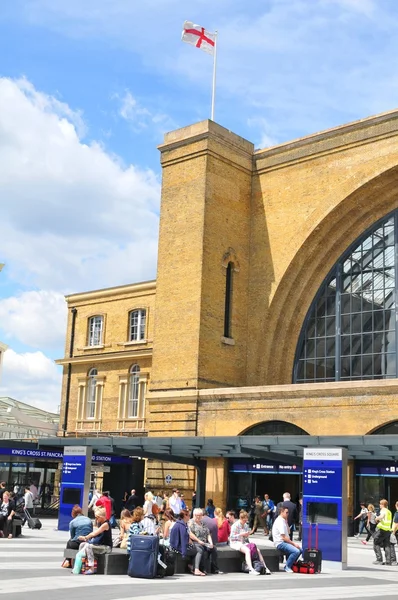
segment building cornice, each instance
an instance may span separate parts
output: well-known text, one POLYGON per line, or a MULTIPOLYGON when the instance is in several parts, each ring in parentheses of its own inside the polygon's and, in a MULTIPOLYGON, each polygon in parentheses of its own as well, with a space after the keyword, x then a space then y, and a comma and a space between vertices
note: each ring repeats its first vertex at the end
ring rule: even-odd
POLYGON ((253 157, 257 168, 257 172, 261 172, 290 165, 301 161, 312 160, 326 154, 345 150, 381 139, 388 138, 398 134, 398 110, 393 110, 333 128, 265 149, 255 150, 253 157))
POLYGON ((320 383, 275 385, 269 386, 237 387, 221 388, 160 391, 148 391, 147 399, 166 401, 197 399, 200 401, 249 400, 267 399, 312 398, 352 396, 371 396, 380 394, 387 395, 398 395, 398 379, 384 379, 386 380, 347 381, 320 383))
POLYGON ((86 364, 115 361, 127 360, 131 359, 152 357, 152 347, 147 349, 144 349, 115 352, 109 352, 98 354, 88 354, 77 356, 71 358, 67 357, 53 361, 58 365, 64 366, 69 364, 86 364))
POLYGON ((69 304, 80 303, 85 301, 102 299, 117 295, 125 295, 147 293, 156 293, 156 280, 152 280, 150 281, 107 288, 91 291, 73 294, 65 296, 66 300, 69 304))

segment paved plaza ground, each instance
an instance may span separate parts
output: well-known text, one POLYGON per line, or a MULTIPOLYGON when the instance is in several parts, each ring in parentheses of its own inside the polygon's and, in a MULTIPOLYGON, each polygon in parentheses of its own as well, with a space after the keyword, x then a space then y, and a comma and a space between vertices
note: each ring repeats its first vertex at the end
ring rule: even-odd
MULTIPOLYGON (((55 530, 56 520, 43 520, 43 528, 39 531, 31 531, 25 526, 22 537, 14 540, 0 539, 0 595, 6 594, 9 600, 24 600, 28 597, 43 600, 124 600, 142 598, 146 600, 216 600, 220 599, 280 600, 288 598, 295 600, 337 600, 359 598, 363 600, 378 598, 398 598, 398 567, 373 566, 374 555, 371 545, 363 546, 357 539, 349 538, 349 568, 343 572, 334 572, 329 569, 318 575, 287 574, 282 571, 269 576, 254 577, 243 574, 214 575, 203 578, 196 578, 189 575, 181 575, 159 580, 138 580, 123 576, 74 576, 67 570, 61 568, 62 554, 69 534, 55 530)), ((253 539, 261 546, 269 544, 261 534, 256 534, 253 539)))

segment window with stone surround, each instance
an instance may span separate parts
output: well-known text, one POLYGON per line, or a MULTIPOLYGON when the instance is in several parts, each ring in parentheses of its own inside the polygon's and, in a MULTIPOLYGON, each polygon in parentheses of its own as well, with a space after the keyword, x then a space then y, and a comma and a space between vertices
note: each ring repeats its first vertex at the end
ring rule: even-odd
POLYGON ((105 376, 98 374, 97 368, 93 367, 88 372, 86 376, 78 378, 78 392, 77 415, 77 430, 86 429, 95 430, 100 428, 102 411, 103 392, 105 381, 105 376))
POLYGON ((146 309, 137 309, 130 312, 129 317, 129 341, 141 341, 145 340, 146 336, 146 309))
POLYGON ((145 427, 145 398, 148 379, 148 373, 142 371, 138 364, 135 364, 124 374, 119 375, 119 397, 118 420, 118 429, 125 429, 143 430, 145 427))
POLYGON ((104 317, 101 315, 96 315, 89 318, 88 325, 88 346, 92 347, 99 346, 103 345, 103 333, 104 317))

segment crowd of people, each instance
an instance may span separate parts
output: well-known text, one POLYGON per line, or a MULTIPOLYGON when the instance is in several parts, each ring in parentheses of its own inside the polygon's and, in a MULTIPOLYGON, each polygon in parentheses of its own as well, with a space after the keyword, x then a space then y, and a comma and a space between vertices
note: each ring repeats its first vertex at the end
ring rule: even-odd
POLYGON ((22 513, 22 525, 24 525, 26 521, 26 515, 23 509, 34 512, 35 501, 38 499, 38 490, 34 483, 31 483, 29 487, 26 487, 22 490, 19 485, 17 491, 15 485, 12 491, 7 490, 6 482, 2 481, 0 484, 0 538, 6 538, 10 539, 13 537, 12 530, 12 523, 13 519, 17 514, 17 512, 22 513))
MULTIPOLYGON (((149 491, 145 495, 141 504, 134 488, 124 499, 124 506, 118 522, 119 534, 112 540, 112 529, 113 503, 108 491, 100 494, 95 490, 91 496, 89 507, 94 509, 95 523, 94 529, 91 519, 83 515, 82 507, 77 506, 73 508, 70 526, 70 539, 66 547, 79 550, 73 569, 74 574, 80 573, 82 560, 86 559, 88 567, 84 574, 93 574, 95 555, 109 553, 114 545, 130 552, 132 535, 147 535, 158 536, 162 547, 187 559, 187 567, 193 575, 203 577, 210 572, 216 574, 220 573, 218 562, 218 547, 228 544, 241 553, 248 573, 255 575, 270 573, 260 552, 250 539, 260 526, 273 540, 275 546, 287 557, 285 571, 292 572, 291 566, 300 556, 301 548, 292 538, 291 525, 297 517, 295 504, 291 502, 289 493, 285 493, 282 501, 275 505, 266 493, 260 507, 259 498, 256 497, 254 523, 249 527, 249 515, 245 510, 241 510, 238 517, 234 511, 228 511, 225 516, 220 508, 215 506, 212 499, 208 500, 205 509, 195 506, 196 495, 194 494, 191 510, 187 506, 182 495, 176 487, 171 494, 160 492, 156 495, 149 491)), ((62 566, 71 566, 67 559, 62 566)))

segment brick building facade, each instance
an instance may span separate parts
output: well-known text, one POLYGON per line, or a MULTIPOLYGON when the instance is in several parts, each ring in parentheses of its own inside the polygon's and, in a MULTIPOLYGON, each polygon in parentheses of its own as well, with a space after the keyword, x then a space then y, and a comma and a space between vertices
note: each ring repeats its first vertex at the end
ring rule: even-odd
MULTIPOLYGON (((383 287, 387 289, 398 266, 388 250, 387 236, 396 235, 398 199, 398 111, 393 111, 264 150, 255 150, 252 144, 209 120, 167 134, 160 148, 163 173, 157 280, 152 282, 68 296, 69 317, 65 358, 57 362, 65 367, 62 397, 61 422, 68 385, 68 364, 71 364, 67 435, 109 434, 163 436, 207 436, 240 435, 259 423, 286 422, 312 435, 367 434, 395 420, 397 413, 398 372, 390 366, 397 359, 395 331, 386 324, 395 310, 393 294, 376 295, 375 275, 383 272, 383 287), (312 318, 324 325, 331 322, 332 335, 319 334, 318 355, 310 358, 312 318), (365 241, 355 243, 367 230, 391 214, 390 220, 382 223, 387 238, 379 243, 379 230, 372 230, 365 241), (319 290, 325 285, 325 306, 330 299, 333 315, 313 307, 319 290), (69 358, 73 308, 77 308, 73 357, 69 358), (350 274, 339 266, 352 245, 350 274), (340 302, 351 301, 351 321, 345 319, 340 302), (350 350, 347 357, 341 353, 346 342, 341 336, 349 336, 350 350), (350 288, 340 287, 340 276, 350 280, 350 288), (381 340, 377 316, 384 322, 381 340), (334 268, 339 274, 325 283, 334 268), (363 257, 354 264, 360 246, 363 257), (383 266, 376 267, 381 251, 383 266), (357 286, 359 272, 364 286, 357 286), (372 263, 372 282, 367 274, 372 263), (373 242, 367 255, 368 238, 373 242)), ((186 491, 194 489, 194 471, 188 467, 149 462, 146 477, 152 486, 162 488, 165 472, 173 472, 174 481, 186 491)), ((225 506, 228 482, 228 460, 214 457, 208 459, 206 493, 225 506)))

